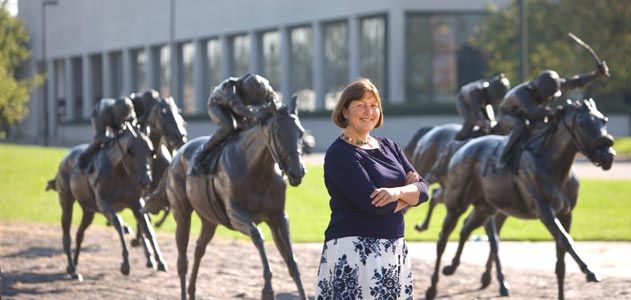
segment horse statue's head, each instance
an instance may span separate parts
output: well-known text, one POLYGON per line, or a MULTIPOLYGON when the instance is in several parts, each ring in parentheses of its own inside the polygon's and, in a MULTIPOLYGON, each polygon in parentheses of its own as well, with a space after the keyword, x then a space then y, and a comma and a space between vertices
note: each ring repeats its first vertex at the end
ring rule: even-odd
POLYGON ((615 155, 615 151, 612 147, 614 142, 612 137, 607 131, 606 125, 608 120, 597 108, 595 102, 591 99, 572 103, 568 100, 569 105, 563 106, 560 117, 563 124, 570 133, 577 149, 591 161, 596 165, 601 167, 604 171, 610 169, 615 155))
POLYGON ((287 175, 289 183, 293 186, 299 185, 305 174, 305 169, 302 160, 303 144, 302 140, 305 130, 302 126, 298 117, 296 103, 296 96, 293 96, 289 106, 284 105, 278 108, 274 105, 270 105, 266 107, 270 112, 269 116, 262 122, 262 127, 268 147, 275 161, 283 172, 287 175))
POLYGON ((152 106, 148 113, 147 122, 151 125, 151 129, 165 138, 165 140, 172 149, 176 149, 183 145, 187 140, 187 136, 186 123, 182 117, 180 111, 172 97, 167 97, 165 98, 160 98, 155 105, 152 106))
POLYGON ((141 131, 136 129, 131 124, 126 123, 119 132, 113 141, 113 151, 119 155, 113 155, 113 165, 121 163, 129 177, 136 177, 140 186, 144 190, 149 187, 152 180, 152 175, 150 163, 154 153, 152 144, 148 137, 141 131))

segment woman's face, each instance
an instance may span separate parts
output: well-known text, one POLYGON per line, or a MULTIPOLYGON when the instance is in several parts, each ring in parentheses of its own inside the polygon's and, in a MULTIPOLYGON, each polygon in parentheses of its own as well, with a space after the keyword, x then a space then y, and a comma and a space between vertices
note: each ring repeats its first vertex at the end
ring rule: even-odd
POLYGON ((344 109, 343 113, 348 122, 347 128, 361 135, 368 134, 377 124, 381 113, 377 99, 372 93, 367 92, 361 99, 350 102, 348 108, 344 109))

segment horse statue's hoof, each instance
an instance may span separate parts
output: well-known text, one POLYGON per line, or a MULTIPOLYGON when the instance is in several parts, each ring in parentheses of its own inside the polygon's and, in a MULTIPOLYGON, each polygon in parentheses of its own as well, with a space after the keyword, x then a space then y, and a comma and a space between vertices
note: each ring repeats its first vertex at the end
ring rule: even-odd
POLYGON ((155 269, 154 268, 156 264, 155 258, 151 257, 147 259, 146 267, 151 269, 155 269))
POLYGON ((484 289, 488 287, 490 285, 491 281, 491 276, 489 272, 486 272, 482 274, 481 279, 481 285, 480 289, 484 289))
POLYGON ((424 224, 416 224, 414 228, 419 232, 423 232, 427 230, 428 228, 428 226, 427 225, 423 223, 424 224))
POLYGON ((158 271, 167 272, 168 268, 167 264, 163 262, 159 262, 158 265, 157 269, 158 271))
POLYGON ((592 272, 588 272, 586 276, 586 281, 589 282, 600 282, 602 280, 600 276, 592 272))
POLYGON ((454 265, 445 266, 442 271, 443 274, 447 276, 453 275, 455 272, 458 266, 458 264, 452 264, 454 265))
POLYGON ((72 273, 74 274, 70 274, 71 279, 76 281, 81 282, 83 281, 83 277, 82 274, 78 273, 72 273))
POLYGON ((128 276, 130 272, 130 267, 129 262, 123 262, 120 269, 122 274, 128 276))
POLYGON ((504 281, 503 284, 500 285, 500 287, 499 291, 501 296, 504 297, 508 297, 510 293, 509 292, 509 285, 508 283, 504 281))
POLYGON ((131 240, 131 246, 134 247, 138 247, 140 246, 140 242, 139 239, 135 238, 131 240))
POLYGON ((426 290, 425 297, 426 300, 433 300, 435 298, 436 294, 436 289, 435 287, 431 287, 426 290))
POLYGON ((275 298, 275 294, 273 290, 271 289, 267 291, 263 289, 261 299, 264 300, 274 300, 275 298))

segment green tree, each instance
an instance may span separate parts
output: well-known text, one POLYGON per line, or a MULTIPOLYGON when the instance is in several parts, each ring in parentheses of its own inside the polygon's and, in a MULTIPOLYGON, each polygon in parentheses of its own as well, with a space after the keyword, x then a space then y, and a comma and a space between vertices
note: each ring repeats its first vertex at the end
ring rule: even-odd
POLYGON ((27 48, 26 44, 28 40, 28 33, 23 23, 15 17, 11 15, 6 8, 7 0, 0 2, 0 139, 5 138, 9 131, 10 126, 18 122, 24 118, 28 112, 27 103, 29 99, 29 90, 42 82, 41 76, 36 76, 28 78, 21 78, 18 71, 20 64, 30 57, 30 52, 27 48))
MULTIPOLYGON (((529 81, 544 69, 554 69, 562 76, 569 76, 580 73, 596 70, 596 63, 586 50, 571 40, 567 34, 571 32, 592 46, 601 59, 605 60, 610 68, 611 77, 594 83, 586 90, 586 95, 596 97, 600 107, 610 111, 628 110, 622 102, 623 95, 631 95, 631 87, 628 83, 631 76, 631 61, 627 52, 631 47, 631 7, 628 0, 526 0, 528 29, 528 47, 529 81)), ((505 72, 515 86, 519 77, 519 1, 513 0, 508 6, 503 8, 489 7, 489 16, 481 25, 479 38, 475 42, 489 54, 489 72, 505 72)))

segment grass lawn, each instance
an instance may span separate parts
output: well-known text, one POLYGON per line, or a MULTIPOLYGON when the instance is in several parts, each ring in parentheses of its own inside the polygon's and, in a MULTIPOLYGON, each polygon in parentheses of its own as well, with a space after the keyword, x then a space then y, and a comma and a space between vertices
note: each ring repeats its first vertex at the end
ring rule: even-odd
MULTIPOLYGON (((53 178, 61 158, 66 154, 68 149, 0 144, 0 221, 23 221, 48 223, 54 226, 60 226, 61 210, 58 203, 56 193, 43 191, 47 180, 53 178)), ((574 212, 572 228, 572 237, 577 240, 631 240, 631 219, 629 215, 631 204, 628 196, 631 192, 631 180, 581 180, 578 205, 574 212)), ((328 197, 323 184, 323 166, 310 165, 302 184, 298 187, 289 187, 287 193, 287 212, 290 218, 292 240, 299 242, 320 242, 329 219, 328 197)), ((505 240, 551 240, 550 235, 538 220, 525 221, 510 218, 500 235, 505 240)), ((422 233, 415 232, 412 226, 422 220, 427 210, 427 205, 422 205, 409 211, 406 216, 406 236, 408 240, 419 240, 436 241, 444 213, 443 205, 437 206, 429 231, 422 233)), ((246 238, 241 234, 220 227, 217 235, 246 238)), ((170 217, 160 231, 175 232, 175 221, 170 217)), ((76 205, 74 210, 73 225, 79 225, 81 209, 76 205)), ((102 215, 97 215, 92 226, 104 226, 105 220, 102 215)), ((126 211, 122 215, 125 220, 134 224, 131 212, 126 211)), ((199 222, 195 216, 192 228, 194 234, 199 230, 199 222)), ((272 239, 267 226, 261 226, 267 239, 272 239)), ((459 227, 450 237, 456 240, 459 227)), ((483 234, 482 229, 473 234, 483 234)))

